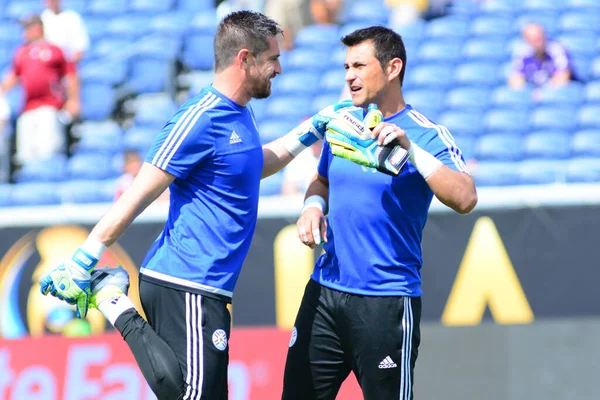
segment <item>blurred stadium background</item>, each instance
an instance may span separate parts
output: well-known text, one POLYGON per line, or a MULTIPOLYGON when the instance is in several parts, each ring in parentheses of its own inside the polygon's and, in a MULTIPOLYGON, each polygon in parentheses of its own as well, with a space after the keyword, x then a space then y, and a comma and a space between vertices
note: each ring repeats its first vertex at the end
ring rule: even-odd
MULTIPOLYGON (((296 34, 293 49, 282 54, 283 74, 275 79, 271 98, 252 102, 264 143, 280 136, 305 118, 340 98, 344 87, 343 51, 338 38, 360 27, 384 23, 403 35, 408 55, 404 92, 406 101, 434 121, 447 126, 469 162, 480 192, 480 204, 474 213, 464 218, 447 213, 435 202, 422 245, 425 251, 423 338, 415 385, 417 399, 598 399, 596 381, 600 316, 596 247, 600 210, 600 0, 456 0, 431 13, 426 0, 417 2, 426 11, 412 22, 402 23, 383 0, 353 0, 339 24, 306 26, 296 34), (578 80, 559 88, 512 90, 507 85, 513 49, 521 43, 520 29, 526 22, 538 22, 571 53, 578 80)), ((122 168, 125 149, 145 154, 162 125, 181 103, 212 81, 212 38, 219 16, 214 0, 63 0, 63 8, 76 10, 83 16, 92 44, 78 68, 82 86, 82 117, 71 127, 72 143, 69 156, 23 166, 7 183, 16 119, 24 99, 19 87, 8 94, 13 123, 4 127, 1 161, 5 183, 0 183, 0 338, 0 399, 151 399, 124 343, 95 315, 86 322, 74 321, 71 310, 37 297, 35 279, 44 269, 67 257, 112 202, 122 168)), ((280 197, 283 172, 262 182, 259 226, 233 305, 234 328, 230 384, 232 399, 277 399, 281 384, 282 368, 293 316, 316 254, 296 243, 294 223, 301 206, 301 196, 280 197)), ((166 216, 165 204, 154 204, 102 261, 125 264, 134 273, 166 216)), ((0 69, 6 72, 15 49, 22 41, 19 17, 42 9, 40 0, 0 0, 0 69)), ((356 382, 349 382, 339 399, 359 399, 356 382)))

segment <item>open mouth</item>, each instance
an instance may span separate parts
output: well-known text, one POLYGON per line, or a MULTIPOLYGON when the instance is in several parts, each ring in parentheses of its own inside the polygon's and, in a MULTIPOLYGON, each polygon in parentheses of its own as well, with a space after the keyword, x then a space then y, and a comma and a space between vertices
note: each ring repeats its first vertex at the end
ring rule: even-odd
POLYGON ((355 94, 361 91, 362 89, 362 87, 358 86, 351 86, 350 88, 350 92, 353 94, 355 94))

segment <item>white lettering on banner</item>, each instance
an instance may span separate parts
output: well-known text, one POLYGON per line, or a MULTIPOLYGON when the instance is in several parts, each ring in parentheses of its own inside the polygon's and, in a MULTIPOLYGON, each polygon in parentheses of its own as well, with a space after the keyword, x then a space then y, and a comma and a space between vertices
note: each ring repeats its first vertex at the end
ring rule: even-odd
POLYGON ((101 365, 106 363, 110 356, 110 346, 101 344, 96 344, 92 345, 75 345, 71 346, 68 356, 65 383, 65 391, 64 396, 65 400, 80 400, 90 398, 98 399, 102 390, 100 383, 96 380, 89 379, 88 369, 95 365, 101 365))
POLYGON ((231 361, 228 370, 229 394, 231 400, 246 400, 250 398, 251 377, 247 366, 243 362, 231 361))
POLYGON ((19 374, 19 376, 15 383, 12 395, 12 399, 16 400, 23 399, 50 400, 55 400, 56 384, 55 379, 52 373, 48 368, 41 366, 33 366, 27 368, 19 374))

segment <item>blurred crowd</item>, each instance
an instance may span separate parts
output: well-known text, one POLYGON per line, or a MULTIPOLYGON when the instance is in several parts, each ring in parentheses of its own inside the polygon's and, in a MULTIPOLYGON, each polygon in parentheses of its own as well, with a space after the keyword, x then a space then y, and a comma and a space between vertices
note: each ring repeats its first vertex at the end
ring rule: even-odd
MULTIPOLYGON (((90 39, 83 18, 77 12, 63 8, 60 0, 45 0, 42 14, 24 15, 20 20, 23 30, 23 41, 11 56, 11 62, 2 79, 0 89, 0 154, 2 158, 0 165, 0 181, 6 181, 28 163, 50 160, 57 156, 69 156, 74 140, 71 130, 72 125, 81 121, 81 101, 78 65, 85 57, 90 45, 90 39), (5 95, 18 84, 23 88, 25 100, 23 106, 14 120, 5 95), (9 135, 10 127, 14 128, 15 135, 9 135)), ((547 35, 542 24, 531 22, 522 28, 523 43, 514 50, 512 67, 506 85, 516 89, 527 86, 537 88, 548 86, 558 87, 578 78, 568 48, 547 35)), ((282 25, 284 32, 281 45, 284 50, 292 50, 298 32, 308 25, 335 25, 344 20, 344 14, 357 0, 216 0, 215 6, 219 17, 238 9, 249 8, 263 11, 282 25)), ((431 19, 443 15, 452 2, 447 0, 384 0, 390 12, 390 19, 395 27, 422 19, 431 19)), ((284 171, 280 194, 291 195, 303 193, 316 170, 321 146, 317 145, 294 161, 284 171)), ((126 147, 123 154, 122 176, 117 185, 117 197, 132 180, 141 164, 144 155, 126 147)), ((344 89, 340 94, 340 98, 348 97, 348 93, 344 89)), ((534 89, 533 96, 539 93, 534 89)))

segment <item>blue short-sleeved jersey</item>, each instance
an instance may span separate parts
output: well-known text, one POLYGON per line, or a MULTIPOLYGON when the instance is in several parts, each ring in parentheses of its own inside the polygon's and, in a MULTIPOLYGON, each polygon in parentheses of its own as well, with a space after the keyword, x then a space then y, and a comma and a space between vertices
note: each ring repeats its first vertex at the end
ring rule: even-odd
POLYGON ((240 106, 211 87, 207 87, 201 93, 184 104, 164 127, 156 139, 145 160, 177 177, 170 186, 170 205, 168 219, 163 230, 148 252, 141 270, 142 279, 148 279, 172 287, 209 294, 227 300, 231 297, 245 257, 249 249, 256 224, 260 181, 263 165, 263 152, 257 128, 250 108, 240 106))
MULTIPOLYGON (((421 239, 433 193, 423 178, 409 161, 398 177, 392 177, 332 155, 329 144, 325 141, 318 169, 318 173, 329 180, 328 243, 324 244, 325 253, 318 259, 311 278, 327 287, 354 294, 381 296, 421 296, 420 270, 422 265, 421 239)), ((435 124, 407 105, 406 109, 384 120, 403 128, 410 140, 433 155, 449 167, 457 171, 468 172, 461 153, 447 129, 435 124)))

